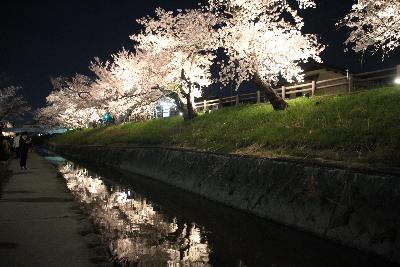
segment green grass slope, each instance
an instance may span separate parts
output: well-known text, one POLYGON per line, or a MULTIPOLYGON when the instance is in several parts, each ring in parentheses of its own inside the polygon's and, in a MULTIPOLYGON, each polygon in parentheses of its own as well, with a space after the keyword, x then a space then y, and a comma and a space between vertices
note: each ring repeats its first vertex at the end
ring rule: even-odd
POLYGON ((266 104, 249 105, 227 108, 201 115, 189 122, 184 122, 181 117, 154 120, 143 122, 126 124, 103 128, 78 130, 53 138, 50 142, 60 144, 93 144, 110 145, 114 144, 153 145, 184 147, 210 151, 259 155, 272 157, 281 156, 309 158, 318 158, 355 163, 362 163, 377 166, 400 167, 400 88, 383 88, 351 95, 331 97, 298 98, 289 101, 290 107, 285 111, 274 111, 270 105, 266 104))

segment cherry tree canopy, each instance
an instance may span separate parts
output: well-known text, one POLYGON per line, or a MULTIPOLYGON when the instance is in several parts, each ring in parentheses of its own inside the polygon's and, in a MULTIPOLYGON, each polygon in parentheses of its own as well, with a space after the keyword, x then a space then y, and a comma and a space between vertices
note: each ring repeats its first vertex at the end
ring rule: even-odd
POLYGON ((84 75, 77 74, 71 78, 59 77, 51 80, 54 89, 46 99, 47 106, 37 111, 35 117, 41 124, 49 126, 60 126, 76 128, 87 126, 91 122, 99 120, 101 114, 94 104, 94 100, 91 96, 91 88, 92 82, 90 78, 84 75))
POLYGON ((131 39, 137 42, 137 49, 147 54, 151 54, 163 63, 163 75, 157 75, 153 76, 153 86, 160 87, 167 89, 179 96, 180 100, 186 103, 187 107, 187 116, 190 118, 194 116, 193 105, 194 97, 201 96, 202 89, 211 83, 211 78, 210 67, 214 62, 216 49, 219 47, 216 28, 221 20, 214 14, 210 12, 202 10, 178 10, 177 15, 172 12, 161 9, 157 9, 155 18, 147 17, 137 21, 145 28, 140 34, 131 36, 131 39))
POLYGON ((22 116, 31 109, 30 108, 27 103, 24 99, 18 92, 21 88, 16 86, 11 86, 0 89, 0 127, 6 123, 14 121, 22 116))
POLYGON ((386 54, 393 50, 400 45, 400 0, 358 0, 357 4, 353 5, 350 13, 338 24, 343 24, 351 29, 350 35, 346 41, 346 44, 352 44, 355 52, 362 52, 372 48, 375 52, 380 49, 386 54))
MULTIPOLYGON (((210 10, 217 13, 222 12, 226 19, 227 25, 219 30, 219 37, 230 60, 222 65, 223 69, 220 75, 220 81, 224 84, 228 84, 233 78, 238 86, 244 81, 255 79, 260 85, 260 81, 267 90, 281 78, 289 82, 303 80, 303 71, 299 64, 308 61, 310 58, 320 62, 319 54, 323 48, 318 43, 315 35, 303 34, 301 30, 304 24, 302 18, 298 16, 297 11, 290 6, 286 1, 276 0, 210 0, 210 10)), ((270 89, 270 100, 276 109, 286 108, 286 103, 277 101, 277 95, 270 89)), ((310 0, 298 0, 299 8, 314 7, 314 2, 310 0)))
POLYGON ((61 77, 52 79, 54 90, 47 98, 47 107, 40 109, 36 114, 36 118, 43 124, 55 126, 55 125, 76 128, 87 126, 99 121, 105 112, 109 112, 119 121, 133 116, 137 119, 146 118, 149 113, 154 107, 158 100, 164 96, 163 91, 149 87, 148 81, 153 79, 153 75, 149 75, 148 70, 151 68, 158 69, 158 61, 154 56, 149 58, 142 53, 136 54, 124 50, 112 56, 112 61, 102 62, 98 59, 91 63, 89 68, 93 73, 95 77, 93 80, 86 76, 78 74, 70 78, 61 77))
POLYGON ((155 85, 154 81, 155 77, 159 76, 165 66, 160 65, 161 60, 149 54, 145 54, 140 52, 136 53, 132 53, 124 49, 116 54, 112 55, 112 61, 103 63, 97 61, 91 64, 90 68, 97 77, 93 86, 93 94, 98 96, 103 104, 103 108, 118 116, 123 117, 131 116, 140 117, 146 116, 153 109, 155 104, 164 96, 164 92, 155 85))

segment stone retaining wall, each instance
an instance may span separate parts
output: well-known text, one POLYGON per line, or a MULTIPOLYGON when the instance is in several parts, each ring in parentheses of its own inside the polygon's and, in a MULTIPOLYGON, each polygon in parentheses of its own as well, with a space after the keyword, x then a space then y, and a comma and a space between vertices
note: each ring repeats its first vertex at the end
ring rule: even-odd
POLYGON ((400 177, 394 175, 374 174, 334 167, 324 166, 308 163, 294 162, 253 157, 244 157, 156 147, 105 147, 101 146, 67 147, 58 146, 54 148, 58 153, 78 159, 89 160, 98 164, 103 164, 150 177, 236 208, 294 227, 311 232, 325 238, 335 240, 345 244, 378 254, 400 264, 400 177))

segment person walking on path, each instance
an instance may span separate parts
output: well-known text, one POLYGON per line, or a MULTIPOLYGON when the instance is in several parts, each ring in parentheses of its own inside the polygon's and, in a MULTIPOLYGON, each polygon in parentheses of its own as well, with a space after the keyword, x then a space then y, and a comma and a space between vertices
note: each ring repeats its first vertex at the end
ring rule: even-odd
POLYGON ((18 132, 14 138, 13 143, 13 147, 15 151, 16 155, 16 158, 19 158, 20 157, 19 146, 20 140, 20 136, 18 132))
POLYGON ((26 133, 23 133, 20 140, 19 144, 20 154, 20 168, 23 169, 27 170, 26 164, 28 151, 30 146, 30 141, 26 133))

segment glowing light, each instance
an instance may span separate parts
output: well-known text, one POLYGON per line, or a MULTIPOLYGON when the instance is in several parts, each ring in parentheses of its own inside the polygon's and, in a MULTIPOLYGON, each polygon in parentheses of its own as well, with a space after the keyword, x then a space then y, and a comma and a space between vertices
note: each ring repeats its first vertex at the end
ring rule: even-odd
POLYGON ((395 84, 400 84, 400 77, 396 77, 394 81, 395 84))

